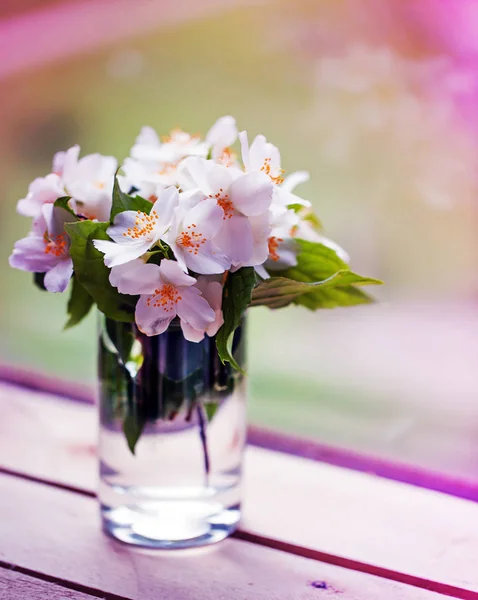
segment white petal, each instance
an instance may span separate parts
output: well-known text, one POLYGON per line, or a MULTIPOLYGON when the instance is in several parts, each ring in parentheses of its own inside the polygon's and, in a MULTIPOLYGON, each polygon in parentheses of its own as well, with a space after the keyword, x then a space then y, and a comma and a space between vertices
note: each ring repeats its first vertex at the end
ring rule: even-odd
POLYGON ((215 311, 221 308, 222 304, 223 287, 217 276, 208 276, 202 275, 197 278, 196 286, 201 292, 204 297, 215 311))
POLYGON ((177 172, 177 178, 181 188, 184 190, 197 189, 201 190, 205 195, 209 195, 211 191, 208 181, 207 176, 209 168, 208 161, 203 158, 190 156, 186 158, 178 165, 177 172))
POLYGON ((269 254, 268 239, 270 231, 269 218, 269 214, 265 213, 259 216, 250 218, 250 222, 253 239, 253 250, 251 258, 245 262, 243 266, 256 266, 264 263, 268 257, 269 254))
POLYGON ((141 259, 136 259, 127 263, 111 268, 109 278, 109 280, 112 286, 118 288, 120 287, 122 277, 128 274, 128 272, 136 267, 141 263, 144 264, 141 259))
POLYGON ((231 218, 225 220, 219 234, 215 237, 214 242, 224 253, 230 260, 234 264, 242 263, 251 260, 253 253, 253 238, 251 226, 247 217, 239 215, 235 215, 231 218))
POLYGON ((270 276, 263 265, 257 265, 254 267, 256 272, 261 278, 265 280, 270 278, 270 276))
POLYGON ((195 189, 184 192, 180 192, 179 197, 179 206, 183 212, 192 208, 202 201, 206 199, 207 196, 200 190, 195 189))
POLYGON ((293 173, 286 177, 281 185, 281 189, 290 192, 297 186, 308 181, 310 177, 308 172, 304 171, 297 171, 293 173))
POLYGON ((93 240, 93 244, 95 248, 104 254, 104 261, 106 266, 113 267, 127 263, 142 256, 149 248, 149 243, 145 244, 144 242, 133 244, 121 244, 104 240, 93 240))
POLYGON ((132 210, 127 211, 124 211, 117 214, 114 219, 114 224, 107 228, 107 233, 111 238, 119 243, 131 243, 132 241, 131 237, 122 235, 130 229, 134 228, 137 216, 137 212, 132 210))
POLYGON ((188 269, 199 274, 221 274, 231 267, 231 262, 227 256, 213 243, 207 240, 200 248, 197 253, 185 251, 182 252, 182 258, 188 269))
POLYGON ((216 122, 209 131, 206 136, 206 141, 212 148, 212 157, 216 158, 221 155, 225 148, 231 146, 236 141, 238 132, 237 133, 236 120, 231 116, 224 116, 219 119, 216 122))
POLYGON ((53 203, 59 198, 66 195, 66 193, 59 177, 53 173, 43 178, 37 178, 30 184, 27 196, 23 199, 19 200, 17 204, 17 212, 24 216, 37 217, 44 203, 53 203))
MULTIPOLYGON (((206 286, 205 290, 203 292, 203 296, 208 302, 215 313, 215 319, 206 329, 207 334, 212 337, 216 334, 224 322, 222 307, 223 285, 217 281, 209 281, 206 286)), ((199 282, 198 288, 201 284, 199 282)))
POLYGON ((66 181, 73 177, 74 171, 77 165, 79 157, 80 149, 79 145, 74 145, 65 152, 63 157, 62 164, 56 166, 60 166, 62 179, 66 181))
POLYGON ((218 206, 216 200, 209 198, 201 202, 200 202, 185 214, 182 225, 184 230, 193 225, 194 223, 196 231, 197 231, 208 240, 212 239, 219 231, 223 223, 223 218, 224 214, 223 209, 218 206))
POLYGON ((153 205, 150 215, 157 218, 155 229, 158 237, 163 234, 166 229, 170 226, 173 214, 179 202, 179 194, 177 189, 175 186, 171 186, 163 190, 153 205))
POLYGON ((138 259, 112 268, 110 273, 109 280, 112 286, 117 287, 120 293, 132 295, 151 294, 161 285, 161 279, 159 266, 151 263, 146 265, 142 260, 138 259))
POLYGON ((204 339, 205 335, 205 330, 200 330, 194 329, 188 322, 181 318, 180 322, 181 328, 185 339, 189 341, 198 343, 204 339))
POLYGON ((272 204, 270 214, 270 223, 272 229, 270 235, 281 238, 287 238, 291 237, 291 231, 297 228, 301 221, 299 216, 294 210, 284 207, 272 204))
POLYGON ((264 165, 266 158, 269 159, 269 164, 272 169, 280 168, 280 154, 278 148, 266 140, 265 136, 258 134, 252 143, 249 149, 250 168, 253 170, 260 170, 263 165, 264 165))
POLYGON ((147 336, 151 336, 158 335, 167 330, 172 319, 176 316, 175 312, 168 312, 165 308, 160 306, 158 307, 152 305, 152 303, 148 304, 149 295, 142 295, 137 303, 135 313, 135 320, 139 330, 147 336))
POLYGON ((76 219, 65 209, 60 207, 56 207, 52 204, 45 204, 42 208, 42 214, 45 220, 47 232, 51 236, 57 236, 65 233, 65 223, 74 221, 76 219))
POLYGON ((208 174, 207 176, 210 192, 213 196, 217 193, 222 194, 227 193, 228 189, 229 189, 232 182, 232 173, 228 168, 221 165, 212 163, 209 168, 208 174))
POLYGON ((229 193, 235 209, 247 216, 256 216, 267 211, 271 204, 272 200, 274 186, 268 176, 259 172, 253 172, 242 175, 232 183, 229 193))
POLYGON ((57 258, 53 255, 45 253, 45 243, 42 237, 35 235, 30 235, 19 240, 15 243, 13 252, 9 258, 9 263, 11 267, 22 270, 32 272, 45 272, 52 268, 57 262, 57 258))
POLYGON ((187 265, 185 261, 185 256, 186 252, 182 246, 178 245, 173 237, 169 238, 166 236, 164 236, 163 239, 170 247, 178 264, 184 273, 188 274, 188 269, 187 265))
POLYGON ((173 284, 178 287, 187 286, 192 286, 196 281, 194 278, 184 273, 179 264, 175 261, 171 260, 163 259, 160 265, 160 273, 164 280, 168 282, 173 284))
MULTIPOLYGON (((152 214, 156 221, 148 221, 152 228, 148 230, 144 229, 141 223, 137 225, 138 213, 135 211, 123 211, 115 216, 114 225, 107 228, 107 234, 117 243, 122 246, 126 245, 131 246, 135 246, 143 248, 139 256, 148 250, 160 237, 160 233, 163 231, 161 222, 158 218, 156 213, 152 214), (137 237, 131 236, 131 231, 136 232, 137 237)), ((147 220, 147 215, 143 212, 140 216, 143 222, 147 220)))
POLYGON ((311 202, 300 197, 288 191, 281 186, 274 186, 274 202, 281 206, 288 206, 294 204, 298 204, 307 207, 311 207, 311 202))
POLYGON ((181 290, 181 299, 177 304, 177 313, 180 318, 185 320, 192 327, 197 330, 205 330, 208 325, 214 321, 215 317, 214 312, 205 299, 200 294, 199 290, 194 287, 181 290))
POLYGON ((251 169, 250 160, 249 147, 247 131, 243 131, 239 133, 239 138, 241 146, 241 151, 243 163, 246 171, 250 171, 251 169))
POLYGON ((267 155, 266 150, 267 144, 265 136, 261 135, 257 135, 251 144, 249 148, 249 156, 250 170, 260 170, 264 163, 264 161, 267 155))
POLYGON ((70 257, 59 262, 50 270, 46 274, 44 280, 44 284, 47 290, 51 292, 64 292, 67 288, 73 272, 73 263, 70 257))
POLYGON ((160 140, 158 135, 154 129, 148 126, 143 126, 140 131, 140 132, 135 141, 135 145, 160 146, 161 144, 160 140))

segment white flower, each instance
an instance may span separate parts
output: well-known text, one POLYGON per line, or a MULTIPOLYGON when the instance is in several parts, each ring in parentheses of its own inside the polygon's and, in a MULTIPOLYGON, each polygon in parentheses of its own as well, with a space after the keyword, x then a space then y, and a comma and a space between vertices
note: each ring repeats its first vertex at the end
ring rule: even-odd
POLYGON ((138 189, 142 189, 147 184, 161 184, 165 186, 176 185, 176 172, 179 162, 186 156, 194 155, 207 156, 208 145, 200 140, 199 136, 194 136, 180 130, 173 130, 170 135, 161 141, 155 130, 149 127, 143 127, 132 148, 129 157, 124 161, 123 170, 129 183, 138 189))
MULTIPOLYGON (((167 163, 162 149, 162 145, 158 135, 152 127, 143 127, 140 132, 130 152, 130 157, 126 158, 123 164, 123 170, 125 174, 125 179, 129 184, 128 188, 132 186, 141 191, 145 186, 158 184, 166 186, 175 185, 175 176, 176 164, 167 163)), ((143 193, 137 192, 144 197, 148 197, 143 193)))
POLYGON ((211 337, 216 334, 224 322, 222 307, 222 301, 223 287, 218 276, 208 276, 200 275, 195 285, 201 291, 202 295, 207 301, 215 313, 215 317, 214 321, 208 324, 205 330, 201 330, 195 329, 186 322, 182 322, 182 329, 187 340, 198 342, 202 340, 206 334, 211 337))
POLYGON ((35 179, 29 186, 27 197, 18 201, 17 206, 17 212, 24 216, 36 218, 41 214, 43 204, 53 203, 59 198, 66 195, 64 187, 60 177, 53 173, 44 177, 35 179))
POLYGON ((144 170, 144 166, 139 162, 131 161, 126 158, 127 168, 123 165, 123 171, 126 175, 118 175, 118 182, 122 191, 132 196, 139 196, 154 203, 164 190, 168 187, 164 183, 152 181, 147 171, 144 170))
POLYGON ((268 256, 267 236, 254 236, 254 227, 258 221, 261 229, 266 219, 269 207, 272 201, 273 184, 265 174, 260 172, 243 173, 197 157, 189 157, 182 162, 178 171, 179 179, 182 188, 193 193, 199 191, 203 198, 213 199, 223 212, 222 225, 213 242, 224 252, 234 266, 254 266, 263 262, 268 256))
POLYGON ((223 223, 223 211, 214 199, 207 199, 200 202, 191 208, 187 206, 177 208, 170 230, 164 235, 164 240, 169 244, 180 266, 187 272, 188 269, 199 274, 210 274, 221 273, 230 268, 231 262, 212 240, 219 232, 223 223))
POLYGON ((241 146, 243 162, 247 173, 256 172, 261 172, 268 176, 274 185, 274 203, 284 206, 295 204, 310 206, 309 202, 291 193, 292 188, 307 180, 309 175, 304 172, 293 173, 285 181, 283 177, 284 170, 281 167, 281 160, 280 153, 277 147, 272 144, 262 135, 257 135, 249 147, 247 132, 243 130, 239 135, 241 146))
POLYGON ((123 264, 140 257, 159 241, 171 225, 173 214, 178 202, 179 194, 175 187, 170 187, 163 191, 154 204, 149 215, 140 211, 125 211, 117 214, 114 220, 114 224, 107 229, 108 235, 112 238, 112 242, 104 240, 93 240, 94 246, 105 255, 104 259, 106 266, 111 267, 123 264))
POLYGON ((225 116, 220 118, 219 118, 206 135, 206 144, 207 144, 211 154, 211 158, 218 161, 226 166, 231 159, 231 154, 229 147, 234 144, 238 137, 238 133, 235 119, 231 116, 225 116))
POLYGON ((77 144, 65 151, 60 151, 55 154, 53 158, 52 165, 52 173, 53 173, 63 178, 65 172, 68 173, 74 168, 78 161, 80 150, 80 148, 77 144))
POLYGON ((23 199, 19 200, 17 204, 17 212, 24 216, 36 218, 40 216, 43 204, 53 203, 59 198, 69 195, 65 187, 63 176, 64 168, 69 168, 77 162, 79 151, 79 146, 74 146, 68 150, 56 153, 53 159, 52 172, 44 177, 37 178, 30 184, 27 196, 23 199))
POLYGON ((67 192, 73 199, 69 202, 76 214, 93 220, 108 221, 110 214, 112 202, 112 193, 115 173, 117 168, 117 160, 111 156, 105 156, 97 153, 85 156, 73 163, 64 164, 62 176, 67 192))
POLYGON ((136 324, 141 331, 149 336, 161 334, 167 329, 170 323, 177 315, 180 319, 184 336, 191 341, 200 341, 189 337, 192 328, 196 339, 198 331, 204 331, 217 319, 214 311, 195 285, 196 279, 185 274, 177 262, 163 259, 160 265, 148 264, 138 261, 122 267, 120 273, 114 268, 113 281, 120 283, 119 290, 123 293, 134 295, 140 294, 135 313, 136 324))
POLYGON ((73 264, 69 254, 69 239, 64 230, 64 223, 72 220, 70 213, 62 208, 55 207, 50 203, 46 203, 41 209, 40 214, 33 224, 32 230, 28 236, 16 242, 9 262, 12 267, 30 272, 45 273, 44 284, 47 290, 51 292, 65 292, 73 272, 73 264))
POLYGON ((293 239, 295 230, 298 226, 300 220, 296 213, 292 210, 281 207, 274 207, 271 211, 272 215, 271 220, 272 229, 268 239, 269 256, 264 266, 269 270, 282 270, 297 265, 297 245, 293 239))
POLYGON ((211 128, 203 142, 198 135, 193 135, 178 129, 174 130, 165 138, 161 141, 155 130, 149 127, 143 127, 130 153, 130 157, 125 160, 123 167, 125 178, 129 184, 137 189, 139 195, 149 199, 150 184, 168 186, 177 184, 176 174, 179 163, 188 156, 198 156, 206 158, 209 152, 214 159, 227 166, 236 164, 229 148, 237 139, 237 130, 235 119, 229 115, 219 119, 211 128))
POLYGON ((282 206, 288 206, 294 204, 310 207, 311 205, 310 201, 304 199, 291 192, 297 187, 297 186, 308 181, 309 179, 309 173, 305 171, 296 171, 285 177, 283 182, 278 189, 280 193, 276 196, 282 206))

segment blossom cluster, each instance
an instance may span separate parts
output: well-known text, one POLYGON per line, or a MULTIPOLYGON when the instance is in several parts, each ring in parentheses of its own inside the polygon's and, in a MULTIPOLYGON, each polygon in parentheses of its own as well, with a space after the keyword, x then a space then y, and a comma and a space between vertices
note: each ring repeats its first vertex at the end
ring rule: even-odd
POLYGON ((310 218, 310 202, 295 194, 296 186, 308 180, 308 174, 301 171, 284 177, 279 149, 259 134, 250 144, 246 131, 238 132, 234 118, 226 116, 217 120, 204 139, 176 129, 163 139, 150 127, 143 128, 119 171, 115 157, 92 154, 80 158, 78 145, 55 155, 51 173, 31 183, 26 197, 18 202, 17 212, 33 219, 30 234, 16 243, 9 261, 12 267, 36 273, 44 273, 44 287, 51 292, 65 292, 75 270, 70 251, 71 243, 65 224, 75 220, 108 223, 105 239, 91 239, 96 250, 102 254, 109 271, 109 282, 119 293, 139 297, 135 309, 135 322, 145 335, 156 335, 165 331, 173 318, 179 317, 185 339, 198 342, 206 335, 214 336, 223 323, 222 304, 223 286, 228 273, 233 273, 244 267, 253 267, 262 281, 297 264, 297 239, 308 240, 330 246, 341 258, 348 260, 343 250, 319 234, 310 218), (127 198, 143 200, 142 210, 116 210, 113 215, 115 176, 120 193, 127 198), (240 157, 231 148, 238 139, 240 147, 240 157))

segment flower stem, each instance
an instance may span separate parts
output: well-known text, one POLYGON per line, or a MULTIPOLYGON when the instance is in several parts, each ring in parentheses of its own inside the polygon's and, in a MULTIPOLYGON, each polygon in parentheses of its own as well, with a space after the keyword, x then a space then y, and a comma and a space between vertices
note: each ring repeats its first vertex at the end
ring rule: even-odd
POLYGON ((207 441, 206 429, 207 425, 207 420, 204 415, 203 407, 201 403, 197 403, 197 411, 199 423, 199 430, 203 451, 204 458, 205 478, 205 484, 208 488, 209 484, 210 462, 207 441))

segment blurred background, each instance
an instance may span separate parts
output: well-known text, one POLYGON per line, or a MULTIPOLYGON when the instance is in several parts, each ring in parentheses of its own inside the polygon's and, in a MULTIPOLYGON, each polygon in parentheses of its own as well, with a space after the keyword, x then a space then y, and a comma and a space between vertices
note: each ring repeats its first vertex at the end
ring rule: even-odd
POLYGON ((384 288, 371 290, 381 302, 377 305, 312 313, 297 307, 274 312, 262 308, 251 311, 249 369, 251 380, 250 418, 253 423, 335 446, 478 481, 478 279, 477 258, 478 198, 478 0, 97 0, 2 0, 0 10, 0 218, 1 327, 0 362, 74 381, 95 384, 96 315, 69 332, 62 332, 67 297, 38 292, 28 274, 9 269, 7 259, 15 240, 26 235, 29 223, 15 213, 16 200, 25 196, 29 181, 49 172, 53 153, 79 142, 83 153, 99 152, 125 157, 141 126, 148 123, 164 134, 177 125, 188 131, 205 133, 218 116, 231 113, 250 134, 263 133, 281 149, 285 171, 307 169, 312 179, 299 192, 311 200, 329 235, 349 251, 355 271, 385 280, 384 288))

